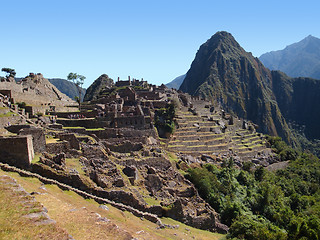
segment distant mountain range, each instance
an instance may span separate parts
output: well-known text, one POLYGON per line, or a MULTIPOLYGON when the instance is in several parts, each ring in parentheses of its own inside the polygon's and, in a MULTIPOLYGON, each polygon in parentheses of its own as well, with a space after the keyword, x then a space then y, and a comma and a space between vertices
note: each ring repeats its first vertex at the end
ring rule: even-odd
POLYGON ((185 74, 183 75, 182 75, 178 77, 177 77, 173 80, 170 82, 166 84, 165 85, 169 88, 179 89, 182 83, 185 78, 186 74, 185 74))
POLYGON ((201 45, 191 66, 179 90, 190 93, 192 95, 198 95, 213 100, 229 112, 234 114, 242 118, 248 119, 259 125, 259 131, 273 135, 279 135, 286 141, 294 145, 298 144, 289 127, 293 123, 304 128, 304 134, 310 139, 320 139, 320 126, 317 121, 320 117, 320 108, 315 106, 320 105, 320 81, 307 78, 291 78, 279 71, 271 71, 262 64, 258 58, 253 57, 251 53, 246 52, 233 37, 230 33, 224 32, 219 32, 214 35, 205 43, 201 45))
POLYGON ((264 54, 259 57, 260 61, 268 68, 272 70, 279 70, 283 72, 292 77, 309 77, 317 79, 320 79, 320 39, 319 39, 310 35, 298 43, 291 44, 282 50, 269 52, 264 54))

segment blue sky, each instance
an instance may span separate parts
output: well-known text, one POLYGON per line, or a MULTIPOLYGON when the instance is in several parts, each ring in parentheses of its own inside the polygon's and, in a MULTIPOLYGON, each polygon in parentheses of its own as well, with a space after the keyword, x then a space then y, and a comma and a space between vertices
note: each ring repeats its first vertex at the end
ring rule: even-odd
POLYGON ((245 1, 233 0, 221 1, 190 0, 152 1, 134 0, 100 1, 92 0, 88 1, 60 0, 24 1, 11 0, 1 2, 0 24, 2 32, 0 40, 0 67, 6 67, 15 68, 19 77, 27 76, 29 72, 42 72, 46 78, 66 78, 69 72, 75 72, 87 77, 85 87, 89 86, 96 78, 105 73, 115 80, 119 77, 124 80, 129 76, 139 79, 143 78, 154 84, 166 83, 187 72, 200 46, 215 33, 222 30, 230 32, 245 50, 251 52, 258 57, 265 52, 281 49, 310 35, 320 38, 320 0, 304 1, 245 1))

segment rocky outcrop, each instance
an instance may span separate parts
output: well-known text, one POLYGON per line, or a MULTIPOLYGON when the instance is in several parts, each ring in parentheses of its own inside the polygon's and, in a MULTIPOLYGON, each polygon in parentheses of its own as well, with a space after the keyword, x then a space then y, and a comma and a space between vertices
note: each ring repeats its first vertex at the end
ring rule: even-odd
POLYGON ((71 105, 76 103, 74 101, 61 92, 40 73, 37 74, 31 73, 29 75, 22 79, 18 82, 0 82, 0 89, 7 90, 11 90, 11 96, 15 102, 24 102, 28 105, 33 107, 34 111, 34 115, 37 111, 41 112, 43 108, 50 110, 50 106, 55 106, 57 111, 57 109, 66 105, 71 105))
POLYGON ((96 98, 100 93, 103 89, 110 87, 114 85, 113 80, 114 79, 108 78, 110 77, 106 74, 102 74, 99 78, 94 81, 86 91, 86 93, 84 97, 84 101, 90 101, 96 98))

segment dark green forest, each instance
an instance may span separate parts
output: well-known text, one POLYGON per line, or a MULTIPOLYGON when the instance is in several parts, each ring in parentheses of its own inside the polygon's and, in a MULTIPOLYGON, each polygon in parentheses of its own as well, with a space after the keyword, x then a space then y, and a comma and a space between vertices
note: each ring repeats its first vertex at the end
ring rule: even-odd
POLYGON ((309 153, 300 152, 289 147, 279 137, 268 137, 269 142, 281 161, 289 161, 288 165, 285 169, 281 169, 271 172, 262 167, 254 167, 252 163, 248 162, 244 163, 241 169, 235 167, 232 159, 225 162, 220 166, 211 164, 207 164, 200 168, 189 169, 186 177, 194 183, 200 194, 221 216, 221 222, 229 226, 230 228, 227 239, 247 239, 251 240, 268 239, 308 239, 316 240, 320 238, 320 162, 318 158, 309 153))

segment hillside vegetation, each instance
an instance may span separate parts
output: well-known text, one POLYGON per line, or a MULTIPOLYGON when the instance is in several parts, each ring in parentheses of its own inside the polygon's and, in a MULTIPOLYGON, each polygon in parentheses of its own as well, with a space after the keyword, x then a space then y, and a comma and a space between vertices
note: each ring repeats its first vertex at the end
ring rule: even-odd
POLYGON ((254 240, 265 239, 320 239, 320 163, 319 159, 312 155, 296 151, 289 147, 282 141, 278 138, 273 137, 269 137, 269 141, 284 163, 288 160, 288 167, 274 171, 268 171, 262 167, 252 168, 252 164, 248 162, 244 164, 242 169, 235 169, 232 158, 220 168, 210 164, 205 165, 201 168, 189 169, 187 176, 196 186, 200 194, 216 211, 220 213, 222 222, 230 226, 228 238, 237 239, 250 239, 254 240))

